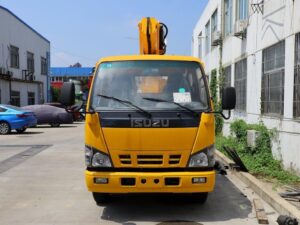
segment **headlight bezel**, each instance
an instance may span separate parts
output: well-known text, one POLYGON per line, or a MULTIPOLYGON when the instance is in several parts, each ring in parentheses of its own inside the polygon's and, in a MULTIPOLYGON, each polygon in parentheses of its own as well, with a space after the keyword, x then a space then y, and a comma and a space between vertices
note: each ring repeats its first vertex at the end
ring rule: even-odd
POLYGON ((214 157, 215 147, 214 145, 211 145, 191 155, 190 156, 187 165, 187 167, 192 168, 201 168, 210 167, 214 167, 215 161, 214 157), (200 154, 202 158, 203 156, 204 158, 204 154, 206 156, 207 164, 203 165, 191 165, 191 164, 195 159, 193 158, 199 157, 200 154))
POLYGON ((89 168, 109 168, 113 167, 113 164, 111 159, 109 155, 97 149, 87 145, 85 145, 85 159, 86 167, 89 168), (94 157, 100 157, 104 158, 106 163, 103 164, 105 165, 95 165, 95 162, 96 158, 94 157))

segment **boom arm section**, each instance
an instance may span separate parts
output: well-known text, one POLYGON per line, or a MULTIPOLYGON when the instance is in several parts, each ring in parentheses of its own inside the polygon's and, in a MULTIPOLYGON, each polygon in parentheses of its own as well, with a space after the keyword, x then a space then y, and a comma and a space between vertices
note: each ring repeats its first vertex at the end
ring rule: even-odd
POLYGON ((140 50, 140 54, 156 54, 161 55, 165 54, 166 50, 166 45, 165 41, 168 31, 167 26, 154 18, 146 17, 148 18, 143 18, 139 23, 139 32, 140 50))

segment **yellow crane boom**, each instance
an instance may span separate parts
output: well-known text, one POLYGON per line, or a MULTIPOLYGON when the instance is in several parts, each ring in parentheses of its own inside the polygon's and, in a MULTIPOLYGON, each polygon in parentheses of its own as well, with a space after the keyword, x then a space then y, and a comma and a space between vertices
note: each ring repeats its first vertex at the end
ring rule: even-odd
POLYGON ((165 54, 166 50, 166 45, 165 41, 168 31, 167 26, 154 18, 146 17, 148 18, 143 18, 139 23, 139 32, 140 50, 140 54, 152 54, 161 55, 165 54))

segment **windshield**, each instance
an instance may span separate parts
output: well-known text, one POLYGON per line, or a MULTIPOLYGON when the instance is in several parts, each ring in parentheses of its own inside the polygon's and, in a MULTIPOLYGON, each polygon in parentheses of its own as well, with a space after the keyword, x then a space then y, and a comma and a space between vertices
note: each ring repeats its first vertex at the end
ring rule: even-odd
POLYGON ((207 110, 209 106, 208 101, 208 96, 203 74, 198 63, 194 62, 172 61, 150 61, 142 60, 140 61, 129 61, 107 62, 101 63, 95 78, 92 95, 91 104, 94 109, 101 110, 116 110, 133 109, 129 106, 121 103, 112 99, 101 97, 101 95, 109 96, 123 100, 129 101, 133 104, 147 110, 183 110, 178 105, 171 103, 175 102, 195 110, 207 110), (164 101, 152 101, 146 98, 158 99, 164 101))

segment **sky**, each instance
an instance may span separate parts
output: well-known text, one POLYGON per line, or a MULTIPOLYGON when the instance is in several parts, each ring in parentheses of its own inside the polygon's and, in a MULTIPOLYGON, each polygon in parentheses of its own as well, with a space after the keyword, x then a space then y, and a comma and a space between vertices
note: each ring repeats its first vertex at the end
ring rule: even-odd
POLYGON ((169 32, 167 39, 167 54, 186 55, 191 55, 191 50, 192 32, 206 5, 209 0, 103 0, 0 0, 0 5, 7 8, 36 30, 51 42, 51 67, 60 66, 64 67, 79 62, 84 66, 94 66, 99 59, 107 56, 139 54, 138 25, 139 20, 144 17, 154 17, 168 26, 169 32))

